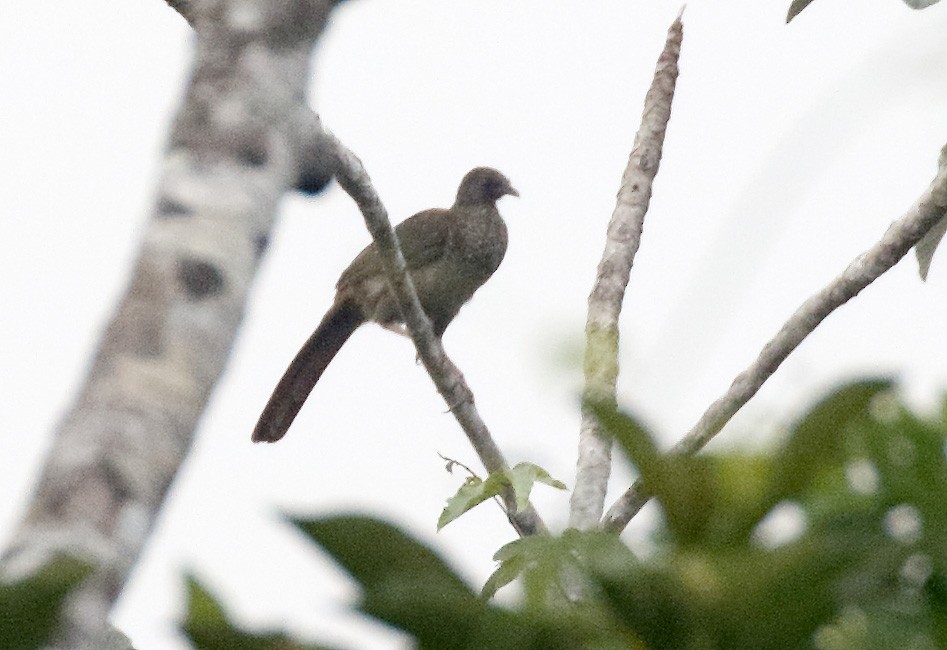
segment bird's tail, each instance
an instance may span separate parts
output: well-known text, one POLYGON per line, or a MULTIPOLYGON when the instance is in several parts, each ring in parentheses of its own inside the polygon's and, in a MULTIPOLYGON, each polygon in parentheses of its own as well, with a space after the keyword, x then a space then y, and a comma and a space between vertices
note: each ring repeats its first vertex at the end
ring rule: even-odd
POLYGON ((255 427, 252 436, 253 442, 275 442, 284 436, 308 396, 328 365, 355 330, 365 320, 361 310, 354 302, 342 300, 330 309, 314 332, 298 352, 274 390, 255 427))

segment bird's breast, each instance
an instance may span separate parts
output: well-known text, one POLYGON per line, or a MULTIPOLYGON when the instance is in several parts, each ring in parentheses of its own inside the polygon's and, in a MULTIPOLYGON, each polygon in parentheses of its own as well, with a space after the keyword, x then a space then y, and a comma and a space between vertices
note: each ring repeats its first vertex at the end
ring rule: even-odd
POLYGON ((467 268, 469 273, 483 277, 484 282, 497 269, 505 255, 508 243, 508 233, 506 225, 494 209, 484 214, 473 215, 467 219, 452 233, 450 247, 451 256, 460 264, 467 268))

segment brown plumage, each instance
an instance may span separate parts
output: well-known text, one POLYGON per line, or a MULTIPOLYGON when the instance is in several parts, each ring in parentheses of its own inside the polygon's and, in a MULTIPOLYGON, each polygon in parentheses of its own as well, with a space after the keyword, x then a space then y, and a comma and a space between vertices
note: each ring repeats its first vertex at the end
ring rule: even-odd
MULTIPOLYGON (((432 322, 435 334, 440 337, 461 308, 495 271, 504 257, 507 246, 507 230, 495 204, 503 195, 519 196, 506 177, 494 169, 481 167, 470 171, 461 182, 454 205, 449 209, 432 209, 421 212, 403 221, 395 229, 412 279, 422 306, 432 322)), ((373 244, 359 253, 338 280, 335 301, 307 342, 303 346, 285 372, 266 405, 252 434, 253 442, 275 442, 284 436, 301 407, 330 362, 356 329, 367 320, 393 326, 402 322, 401 313, 388 285, 381 259, 373 244)))

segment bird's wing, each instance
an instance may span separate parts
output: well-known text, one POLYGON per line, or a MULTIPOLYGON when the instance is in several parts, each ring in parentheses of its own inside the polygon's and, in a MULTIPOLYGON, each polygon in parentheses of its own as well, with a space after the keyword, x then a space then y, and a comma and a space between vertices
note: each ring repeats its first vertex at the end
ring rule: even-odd
MULTIPOLYGON (((432 209, 415 214, 396 226, 396 230, 408 270, 414 270, 432 263, 443 255, 448 243, 450 231, 449 211, 441 209, 432 209)), ((382 262, 375 246, 371 244, 361 251, 342 274, 336 287, 340 289, 346 286, 350 286, 370 277, 384 273, 382 262)))

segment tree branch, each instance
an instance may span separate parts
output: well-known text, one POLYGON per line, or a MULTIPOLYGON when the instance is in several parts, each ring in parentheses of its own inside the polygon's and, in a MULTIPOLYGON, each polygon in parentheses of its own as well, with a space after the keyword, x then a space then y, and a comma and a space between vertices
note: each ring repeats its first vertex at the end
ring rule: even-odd
MULTIPOLYGON (((678 62, 683 35, 680 12, 669 30, 664 49, 658 60, 652 84, 646 97, 640 126, 622 178, 615 208, 608 226, 606 244, 589 299, 584 366, 585 379, 584 400, 615 404, 619 341, 618 321, 630 273, 640 242, 644 219, 650 203, 653 181, 658 171, 678 73, 678 62)), ((570 526, 582 530, 596 527, 603 512, 605 495, 610 472, 612 439, 589 410, 583 407, 579 438, 576 483, 570 506, 570 526)))
MULTIPOLYGON (((916 244, 947 215, 947 145, 941 152, 938 173, 927 189, 907 213, 894 222, 876 244, 853 260, 839 276, 803 303, 764 347, 756 360, 736 377, 724 395, 712 403, 697 423, 668 453, 686 455, 693 454, 707 444, 752 397, 788 356, 826 317, 895 265, 916 244)), ((605 528, 620 531, 650 498, 646 487, 639 480, 610 508, 602 523, 605 528)))
POLYGON ((312 48, 334 3, 328 0, 271 0, 257 2, 256 12, 231 12, 233 2, 193 0, 168 3, 200 26, 194 67, 183 103, 171 129, 157 192, 130 282, 97 347, 89 373, 74 404, 59 425, 28 510, 0 562, 0 573, 6 580, 32 575, 57 554, 72 555, 92 564, 93 572, 72 597, 61 616, 57 648, 104 648, 101 634, 108 614, 148 538, 167 491, 190 446, 200 416, 227 359, 240 324, 248 291, 272 228, 280 196, 296 186, 313 157, 301 162, 298 147, 312 130, 312 112, 302 104, 308 82, 312 48))
MULTIPOLYGON (((388 278, 419 356, 436 387, 460 425, 488 472, 493 473, 507 470, 509 466, 475 407, 472 393, 459 369, 447 356, 419 301, 396 236, 388 218, 386 210, 360 160, 335 137, 327 133, 337 152, 337 180, 358 206, 384 263, 388 278)), ((509 519, 515 530, 522 536, 548 532, 545 525, 532 505, 522 511, 517 511, 515 498, 511 490, 506 490, 503 497, 509 519)))

